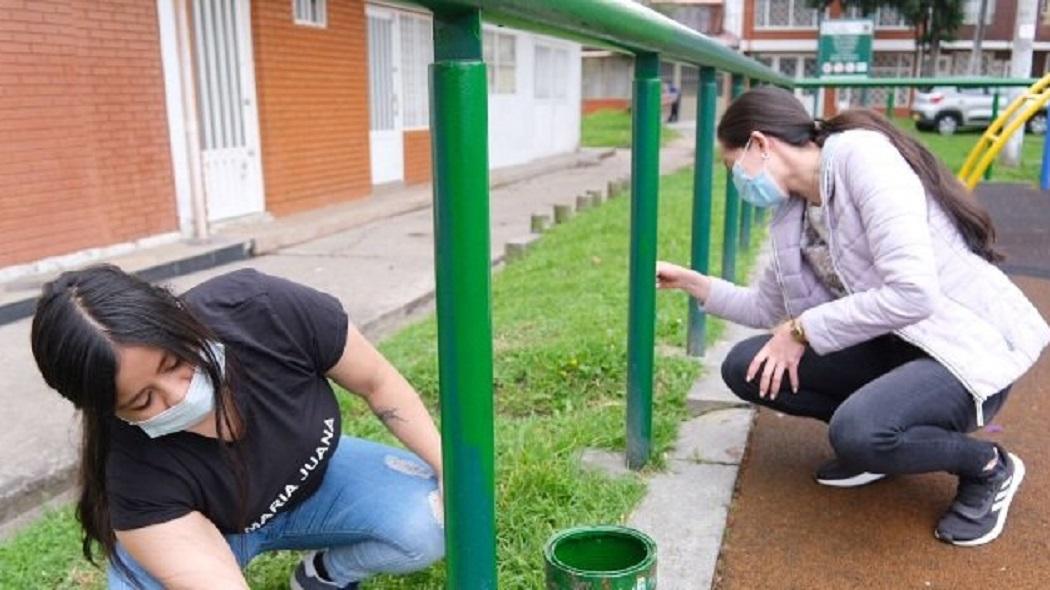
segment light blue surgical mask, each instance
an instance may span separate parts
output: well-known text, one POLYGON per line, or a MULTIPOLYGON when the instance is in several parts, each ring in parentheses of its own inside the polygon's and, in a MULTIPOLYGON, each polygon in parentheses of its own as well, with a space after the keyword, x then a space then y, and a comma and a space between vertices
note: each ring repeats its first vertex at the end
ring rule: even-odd
MULTIPOLYGON (((198 366, 195 370, 185 396, 181 401, 149 419, 136 422, 128 421, 128 423, 139 427, 151 438, 156 438, 187 429, 201 422, 214 408, 214 400, 215 386, 203 368, 198 366)), ((225 355, 224 346, 217 342, 209 342, 209 346, 223 373, 225 368, 225 355)))
POLYGON ((769 157, 769 153, 762 154, 763 164, 763 169, 753 176, 748 175, 742 166, 741 161, 752 143, 750 137, 740 157, 734 164, 732 168, 732 180, 741 198, 756 207, 767 208, 778 206, 787 200, 788 196, 782 191, 769 174, 765 164, 769 157))

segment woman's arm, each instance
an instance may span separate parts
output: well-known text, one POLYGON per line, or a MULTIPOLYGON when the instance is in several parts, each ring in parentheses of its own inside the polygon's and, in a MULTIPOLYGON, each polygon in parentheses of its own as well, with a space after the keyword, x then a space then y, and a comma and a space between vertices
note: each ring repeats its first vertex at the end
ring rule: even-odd
POLYGON ((163 523, 125 531, 116 531, 117 539, 131 557, 166 588, 178 590, 229 589, 243 590, 249 588, 229 545, 211 521, 198 512, 192 512, 184 516, 163 523))
POLYGON ((440 480, 443 473, 440 436, 430 415, 416 391, 404 378, 372 345, 352 324, 348 330, 346 346, 341 358, 326 375, 343 387, 365 399, 373 412, 402 443, 431 466, 440 480))
POLYGON ((766 329, 771 328, 786 318, 782 295, 773 265, 767 266, 757 285, 752 288, 738 286, 717 277, 710 277, 684 267, 661 261, 657 265, 657 287, 663 289, 679 289, 696 299, 705 312, 745 326, 766 329))

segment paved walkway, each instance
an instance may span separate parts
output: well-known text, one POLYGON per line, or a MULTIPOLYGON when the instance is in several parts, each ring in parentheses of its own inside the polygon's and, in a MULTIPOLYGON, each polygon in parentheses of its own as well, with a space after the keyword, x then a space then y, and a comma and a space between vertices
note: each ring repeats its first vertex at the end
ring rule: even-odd
MULTIPOLYGON (((999 441, 1026 461, 1028 475, 1013 505, 1005 534, 993 544, 976 549, 957 548, 936 541, 931 533, 955 494, 955 478, 942 474, 890 478, 861 489, 843 490, 821 487, 812 481, 812 471, 832 455, 824 424, 760 410, 739 475, 737 496, 731 511, 716 586, 725 590, 854 588, 1041 589, 1050 587, 1050 504, 1045 500, 1050 488, 1050 455, 1047 451, 1046 433, 1050 418, 1050 358, 1046 355, 1015 387, 1007 406, 979 436, 999 441)), ((1022 185, 994 185, 982 185, 979 195, 992 214, 1000 233, 1000 244, 1009 255, 1005 267, 1045 316, 1050 316, 1050 197, 1022 185)))
MULTIPOLYGON (((386 209, 392 215, 377 214, 374 206, 364 201, 356 211, 375 217, 371 221, 331 235, 289 246, 283 244, 302 241, 302 232, 309 232, 327 221, 318 217, 278 234, 254 228, 267 236, 269 254, 176 278, 170 282, 179 292, 215 275, 246 266, 318 287, 340 298, 357 324, 373 338, 402 323, 408 315, 430 308, 434 290, 432 214, 428 201, 418 201, 424 189, 412 188, 400 196, 415 206, 386 209)), ((30 319, 0 326, 0 404, 5 422, 0 432, 0 524, 71 484, 79 435, 71 405, 48 389, 39 376, 29 348, 30 319)), ((499 262, 507 242, 529 234, 530 215, 536 212, 550 213, 553 204, 570 204, 587 190, 604 189, 609 181, 628 177, 630 153, 621 149, 609 158, 595 159, 592 165, 552 171, 495 188, 491 193, 492 261, 499 262)), ((669 171, 692 163, 692 136, 687 129, 681 138, 665 148, 661 156, 661 170, 669 171)), ((378 199, 398 204, 398 194, 386 194, 378 199)), ((237 229, 241 235, 255 231, 250 227, 237 229)))

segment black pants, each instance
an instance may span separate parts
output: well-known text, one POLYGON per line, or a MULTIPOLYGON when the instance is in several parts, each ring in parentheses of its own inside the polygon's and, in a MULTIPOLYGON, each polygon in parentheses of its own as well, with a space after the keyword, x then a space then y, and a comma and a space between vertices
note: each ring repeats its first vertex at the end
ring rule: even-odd
MULTIPOLYGON (((975 399, 946 368, 919 349, 894 336, 885 336, 824 356, 807 349, 798 367, 799 391, 791 394, 789 380, 785 374, 777 399, 759 398, 759 376, 749 383, 745 381, 748 366, 770 337, 766 334, 740 342, 731 351, 722 367, 723 380, 739 398, 788 414, 815 418, 828 423, 830 442, 840 460, 859 470, 877 473, 898 474, 943 471, 966 476, 976 476, 994 456, 993 444, 965 435, 977 428, 975 399)), ((1000 410, 1009 392, 1010 387, 984 402, 984 419, 989 420, 1000 410)))

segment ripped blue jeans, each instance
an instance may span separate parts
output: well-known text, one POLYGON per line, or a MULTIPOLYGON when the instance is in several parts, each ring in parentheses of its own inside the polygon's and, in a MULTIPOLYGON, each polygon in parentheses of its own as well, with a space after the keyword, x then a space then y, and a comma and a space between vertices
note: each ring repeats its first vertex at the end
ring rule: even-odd
MULTIPOLYGON (((315 493, 291 510, 279 514, 258 530, 250 533, 226 535, 226 539, 242 570, 256 556, 267 551, 325 549, 324 565, 331 579, 341 586, 381 573, 401 574, 422 570, 444 556, 443 523, 439 520, 440 504, 436 480, 431 469, 414 454, 366 440, 343 436, 329 463, 322 484, 315 493)), ((111 565, 108 569, 108 589, 161 589, 163 587, 118 544, 117 550, 123 561, 133 572, 137 584, 133 584, 120 569, 111 565)))

